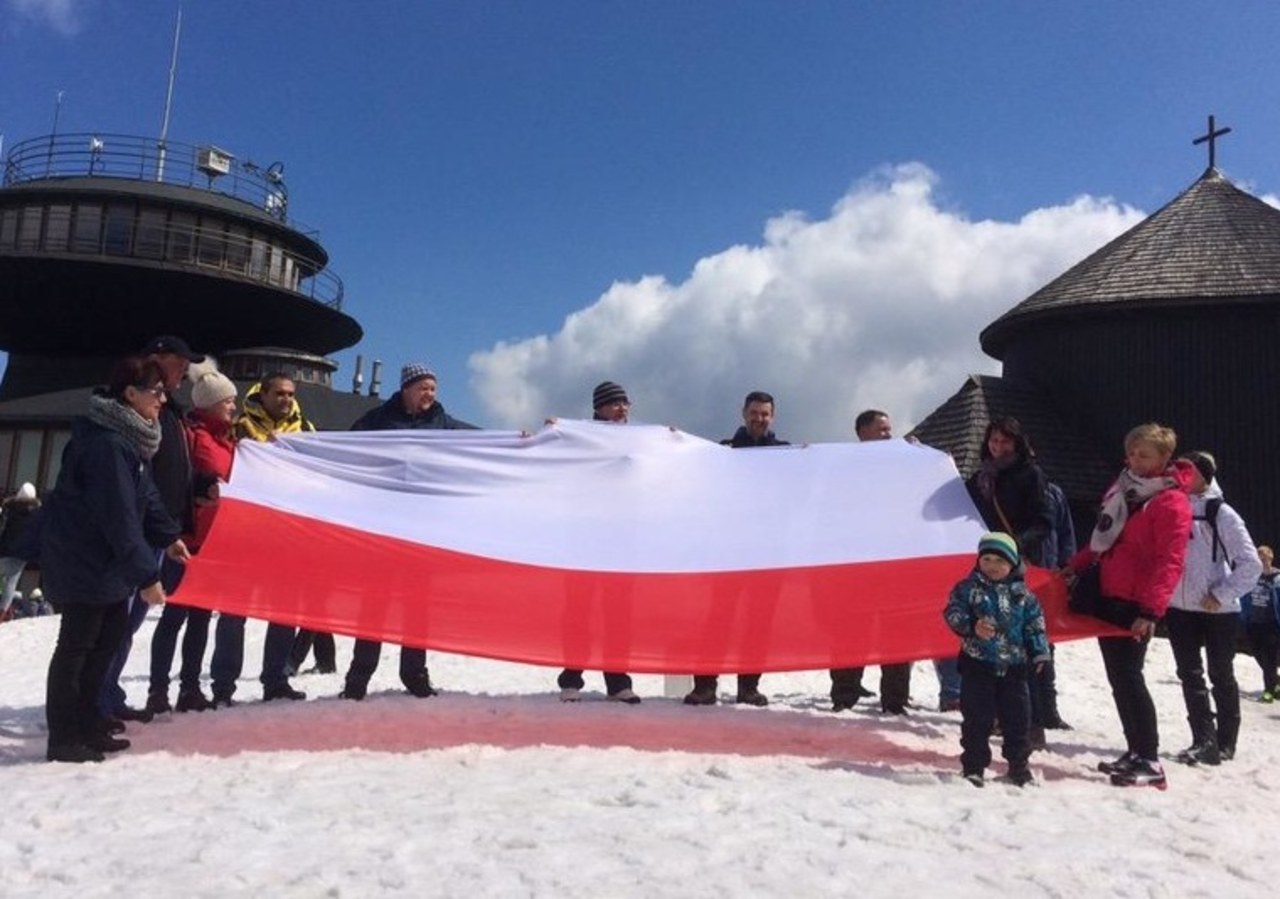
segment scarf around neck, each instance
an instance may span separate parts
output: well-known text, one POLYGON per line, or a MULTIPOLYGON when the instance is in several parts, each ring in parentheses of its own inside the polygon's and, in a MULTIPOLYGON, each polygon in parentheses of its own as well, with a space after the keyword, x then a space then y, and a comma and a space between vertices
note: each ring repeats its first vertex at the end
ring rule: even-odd
POLYGON ((130 406, 106 395, 95 394, 90 396, 88 417, 91 422, 114 432, 122 436, 144 461, 150 461, 159 449, 162 433, 159 421, 147 422, 130 406))
POLYGON ((1008 470, 1021 461, 1021 457, 1015 453, 1002 457, 989 457, 983 461, 977 477, 977 485, 980 493, 985 500, 991 501, 995 494, 996 484, 1001 472, 1008 470))
POLYGON ((1103 499, 1097 524, 1090 537, 1090 548, 1097 554, 1105 553, 1114 544, 1125 525, 1130 514, 1163 491, 1180 487, 1177 479, 1168 471, 1156 477, 1146 478, 1135 476, 1126 467, 1108 490, 1103 499))

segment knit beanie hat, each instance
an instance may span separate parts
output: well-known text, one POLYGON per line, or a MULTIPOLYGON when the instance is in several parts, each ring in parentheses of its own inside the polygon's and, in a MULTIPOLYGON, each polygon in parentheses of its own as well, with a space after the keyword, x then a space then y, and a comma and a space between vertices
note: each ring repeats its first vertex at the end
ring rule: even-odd
POLYGON ((1194 451, 1183 456, 1184 459, 1192 463, 1203 478, 1206 483, 1212 482, 1216 474, 1216 460, 1210 453, 1203 451, 1194 451))
POLYGON ((593 409, 619 402, 630 403, 629 399, 624 389, 619 385, 609 380, 601 383, 594 388, 592 404, 593 409))
POLYGON ((402 368, 401 373, 400 386, 402 389, 420 380, 428 378, 435 380, 437 379, 435 374, 425 363, 406 363, 402 368))
POLYGON ((191 399, 195 408, 203 410, 208 409, 227 399, 236 397, 237 389, 235 385, 228 377, 217 371, 212 371, 200 375, 193 385, 191 391, 191 399))
POLYGON ((1003 532, 988 532, 981 537, 978 547, 978 554, 981 555, 990 553, 998 555, 1004 558, 1016 567, 1019 563, 1020 558, 1016 540, 1008 534, 1003 532))

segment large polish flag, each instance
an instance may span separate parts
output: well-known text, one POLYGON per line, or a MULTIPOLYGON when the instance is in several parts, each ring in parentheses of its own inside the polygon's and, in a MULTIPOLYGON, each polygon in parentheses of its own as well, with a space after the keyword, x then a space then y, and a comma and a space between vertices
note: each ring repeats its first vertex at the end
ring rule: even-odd
MULTIPOLYGON (((212 530, 181 587, 180 602, 320 630, 464 654, 575 668, 677 673, 792 670, 894 662, 954 655, 959 644, 941 617, 951 586, 970 572, 983 526, 949 455, 901 440, 734 450, 667 427, 561 420, 533 435, 491 431, 388 431, 290 435, 269 444, 242 442, 212 530)), ((1105 626, 1067 614, 1060 578, 1034 569, 1028 580, 1043 601, 1055 640, 1097 634, 1105 626)))

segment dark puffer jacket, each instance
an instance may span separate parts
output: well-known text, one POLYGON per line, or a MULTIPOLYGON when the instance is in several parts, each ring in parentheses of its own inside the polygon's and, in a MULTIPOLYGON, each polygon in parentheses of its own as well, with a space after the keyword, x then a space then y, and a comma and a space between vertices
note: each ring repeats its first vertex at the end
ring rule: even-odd
POLYGON ((127 599, 135 590, 145 588, 159 580, 156 552, 177 540, 182 529, 165 508, 148 466, 123 437, 82 417, 73 422, 71 439, 66 448, 58 480, 45 505, 40 562, 43 573, 42 584, 47 597, 56 603, 109 604, 127 599))
POLYGON ((352 426, 350 430, 359 431, 415 429, 438 429, 455 430, 464 429, 479 430, 477 426, 449 416, 440 402, 434 402, 423 414, 411 415, 405 410, 398 390, 387 401, 362 415, 352 426))

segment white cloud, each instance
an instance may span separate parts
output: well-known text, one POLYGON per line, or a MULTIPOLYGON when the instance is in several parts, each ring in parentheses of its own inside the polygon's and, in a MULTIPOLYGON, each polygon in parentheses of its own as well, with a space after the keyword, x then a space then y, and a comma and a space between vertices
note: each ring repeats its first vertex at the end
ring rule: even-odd
POLYGON ((908 164, 882 171, 855 185, 824 219, 812 221, 794 212, 767 221, 761 245, 733 247, 700 260, 688 278, 677 284, 657 275, 615 285, 588 306, 570 315, 557 333, 499 345, 471 356, 472 386, 493 419, 509 427, 534 427, 547 415, 587 417, 593 384, 609 378, 625 385, 636 404, 632 420, 666 423, 709 437, 729 436, 738 425, 741 399, 751 389, 769 390, 778 400, 777 433, 792 441, 850 440, 854 415, 868 406, 887 409, 902 432, 958 389, 967 373, 997 373, 1000 365, 980 352, 977 334, 991 321, 1114 236, 1137 223, 1144 214, 1108 199, 1081 197, 1066 204, 1032 211, 1015 222, 971 221, 957 211, 941 208, 934 198, 935 175, 924 165, 908 164))
POLYGON ((79 12, 82 5, 81 0, 7 0, 8 6, 18 14, 34 21, 46 23, 61 34, 70 35, 77 33, 80 28, 80 19, 79 12))

